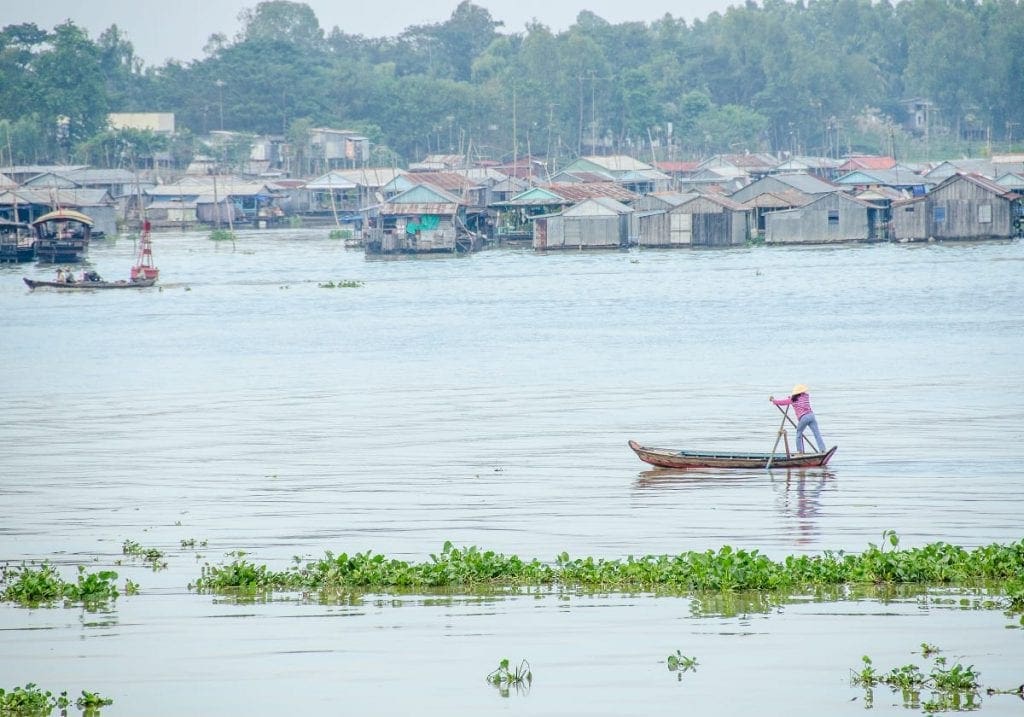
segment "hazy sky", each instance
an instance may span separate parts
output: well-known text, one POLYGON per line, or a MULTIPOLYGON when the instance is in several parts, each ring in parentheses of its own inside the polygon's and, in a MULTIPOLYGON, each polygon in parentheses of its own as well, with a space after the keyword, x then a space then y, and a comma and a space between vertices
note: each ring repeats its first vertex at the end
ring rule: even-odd
MULTIPOLYGON (((87 30, 93 39, 114 23, 127 34, 137 53, 148 65, 160 65, 171 58, 187 61, 199 58, 209 35, 220 32, 232 39, 240 28, 238 14, 242 9, 256 7, 258 0, 36 0, 32 1, 0 0, 0 26, 31 21, 47 30, 68 19, 87 30)), ((587 9, 612 23, 655 20, 669 13, 688 22, 741 3, 740 0, 573 0, 474 0, 474 4, 489 10, 495 19, 505 23, 502 32, 519 32, 534 18, 557 32, 573 24, 578 11, 587 9)), ((373 37, 394 36, 411 25, 446 21, 460 0, 385 0, 381 2, 354 2, 350 0, 304 0, 316 14, 326 34, 336 26, 343 31, 373 37)))

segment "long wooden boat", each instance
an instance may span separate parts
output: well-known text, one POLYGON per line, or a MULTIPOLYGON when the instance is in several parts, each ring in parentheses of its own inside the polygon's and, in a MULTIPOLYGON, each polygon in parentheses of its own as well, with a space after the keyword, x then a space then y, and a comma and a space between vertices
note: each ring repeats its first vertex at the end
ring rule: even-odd
POLYGON ((630 439, 629 446, 642 461, 658 467, 686 469, 691 468, 736 468, 753 469, 776 468, 816 467, 825 467, 837 449, 837 445, 825 452, 796 454, 770 453, 701 452, 648 447, 630 439))
POLYGON ((23 276, 23 280, 30 289, 43 288, 49 288, 66 291, 83 290, 110 289, 141 288, 151 287, 156 283, 156 279, 119 280, 115 281, 76 281, 71 283, 54 281, 34 280, 23 276))

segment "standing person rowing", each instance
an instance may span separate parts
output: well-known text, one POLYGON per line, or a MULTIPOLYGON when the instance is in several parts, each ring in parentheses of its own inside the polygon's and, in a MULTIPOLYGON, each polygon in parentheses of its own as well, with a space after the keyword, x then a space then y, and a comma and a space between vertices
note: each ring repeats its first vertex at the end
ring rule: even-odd
POLYGON ((825 452, 826 448, 820 432, 819 427, 810 402, 808 387, 803 384, 798 384, 793 387, 789 398, 779 399, 770 396, 770 400, 774 405, 782 407, 792 405, 798 418, 797 429, 796 447, 798 453, 804 453, 804 444, 803 431, 809 427, 813 434, 820 453, 825 452))

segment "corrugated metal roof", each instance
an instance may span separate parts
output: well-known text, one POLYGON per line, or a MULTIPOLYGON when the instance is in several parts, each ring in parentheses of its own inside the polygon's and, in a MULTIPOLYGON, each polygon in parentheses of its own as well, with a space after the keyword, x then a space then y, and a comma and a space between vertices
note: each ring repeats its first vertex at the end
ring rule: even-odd
POLYGON ((594 156, 592 155, 579 158, 606 170, 612 172, 635 171, 652 169, 651 165, 626 155, 594 156))
POLYGON ((627 214, 632 212, 632 209, 621 203, 607 197, 594 197, 582 201, 565 210, 562 215, 568 217, 593 216, 607 216, 627 214))
POLYGON ((664 172, 673 173, 691 172, 696 170, 699 166, 699 162, 693 161, 664 161, 657 162, 655 166, 660 170, 664 172))
POLYGON ((785 184, 799 191, 809 194, 814 194, 829 193, 836 190, 836 186, 809 174, 801 173, 794 173, 792 174, 782 174, 772 175, 772 177, 785 184))
POLYGON ((0 198, 0 204, 11 205, 16 201, 21 204, 33 204, 49 206, 79 207, 92 206, 100 206, 112 204, 109 192, 104 189, 59 189, 43 188, 39 189, 23 188, 17 190, 9 191, 0 198))
POLYGON ((98 183, 111 184, 128 184, 136 182, 136 177, 131 171, 123 169, 96 169, 92 168, 82 169, 78 168, 59 174, 80 184, 94 184, 98 183))
POLYGON ((455 215, 458 210, 458 204, 452 203, 420 203, 398 204, 392 202, 388 202, 381 205, 379 214, 393 216, 428 215, 439 215, 444 216, 455 215))
POLYGON ((411 173, 405 177, 411 181, 418 183, 425 183, 450 192, 461 193, 464 191, 481 186, 469 178, 460 174, 451 172, 423 172, 421 173, 411 173))
POLYGON ((721 195, 713 194, 699 194, 677 207, 685 207, 685 205, 698 201, 706 200, 730 210, 735 211, 747 211, 749 207, 736 201, 721 195))
POLYGON ((804 193, 793 190, 786 190, 779 192, 764 192, 743 203, 746 207, 753 208, 787 208, 804 206, 812 200, 812 197, 804 193))
POLYGON ((895 158, 884 156, 855 156, 847 158, 845 162, 838 167, 842 171, 851 171, 857 169, 882 170, 893 168, 896 164, 895 158))
POLYGON ((408 174, 405 170, 394 168, 361 168, 359 169, 345 169, 333 170, 333 174, 347 179, 356 185, 372 188, 380 188, 392 181, 396 176, 408 174))
POLYGON ((636 199, 639 195, 613 182, 602 182, 598 183, 558 184, 543 185, 545 189, 565 199, 571 204, 588 198, 605 196, 622 201, 631 201, 636 199))
POLYGON ((582 171, 569 171, 563 170, 552 176, 551 182, 559 184, 592 183, 597 183, 614 181, 614 177, 608 174, 600 172, 582 171))

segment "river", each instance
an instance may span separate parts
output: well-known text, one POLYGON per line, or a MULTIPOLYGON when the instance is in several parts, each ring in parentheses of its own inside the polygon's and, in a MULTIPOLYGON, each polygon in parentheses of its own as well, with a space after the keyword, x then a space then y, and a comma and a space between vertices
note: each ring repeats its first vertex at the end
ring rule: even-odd
MULTIPOLYGON (((371 259, 314 229, 240 232, 237 243, 211 242, 205 233, 156 234, 153 252, 162 277, 156 289, 67 293, 26 289, 20 277, 48 278, 51 268, 0 265, 0 450, 0 561, 51 560, 70 579, 77 565, 114 569, 141 587, 103 612, 0 604, 0 685, 96 691, 115 700, 102 715, 450 714, 625 715, 682 710, 695 714, 838 715, 864 712, 864 692, 848 682, 866 654, 883 670, 911 662, 922 641, 981 671, 983 685, 1009 689, 1024 681, 1022 635, 1004 613, 919 597, 822 602, 805 599, 765 612, 696 612, 689 598, 637 594, 494 596, 371 595, 327 605, 290 595, 249 605, 188 590, 204 562, 225 563, 233 551, 280 569, 297 557, 370 550, 406 560, 425 560, 447 541, 550 561, 558 553, 609 558, 736 546, 771 555, 861 550, 894 529, 904 548, 942 540, 969 547, 1023 538, 1024 426, 1024 243, 1014 242, 788 247, 537 254, 528 249, 493 249, 470 256, 371 259), (625 445, 628 438, 663 447, 766 451, 775 443, 781 417, 767 397, 785 395, 794 383, 807 383, 826 442, 839 448, 828 470, 675 473, 647 469, 625 445), (529 691, 504 698, 483 679, 504 658, 529 660, 535 678, 529 691), (167 569, 155 571, 121 554, 125 539, 166 552, 167 569), (664 661, 677 650, 699 661, 695 672, 671 673, 664 661)), ((124 237, 92 244, 89 264, 107 279, 126 278, 137 247, 124 237)), ((984 696, 985 715, 1020 715, 1020 699, 984 696)), ((873 713, 905 714, 900 697, 876 687, 873 713)))

